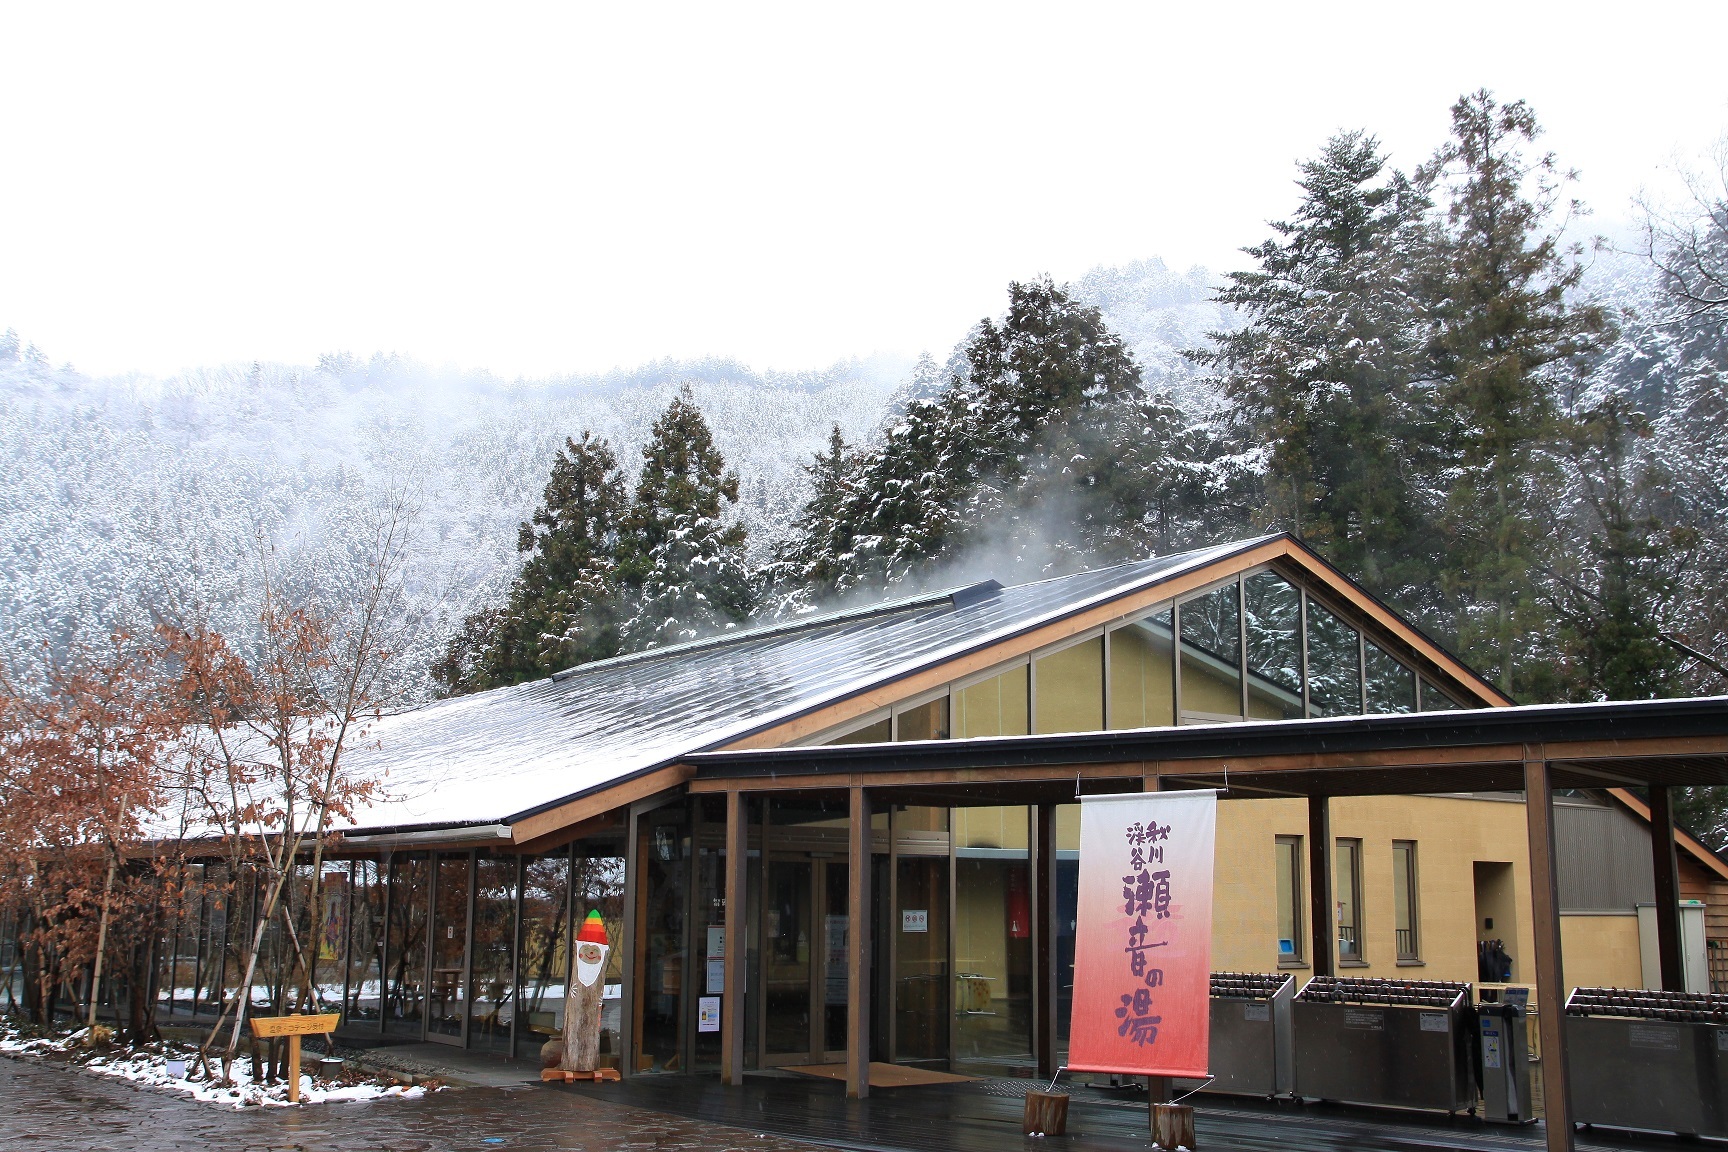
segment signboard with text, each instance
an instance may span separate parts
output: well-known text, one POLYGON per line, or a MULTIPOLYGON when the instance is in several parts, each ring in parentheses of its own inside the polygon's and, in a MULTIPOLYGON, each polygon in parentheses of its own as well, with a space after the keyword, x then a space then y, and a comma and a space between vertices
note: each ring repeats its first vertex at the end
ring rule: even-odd
POLYGON ((1086 797, 1082 801, 1076 948, 1069 1067, 1074 1070, 1133 1075, 1203 1077, 1209 1074, 1209 998, 1216 798, 1212 789, 1086 797))

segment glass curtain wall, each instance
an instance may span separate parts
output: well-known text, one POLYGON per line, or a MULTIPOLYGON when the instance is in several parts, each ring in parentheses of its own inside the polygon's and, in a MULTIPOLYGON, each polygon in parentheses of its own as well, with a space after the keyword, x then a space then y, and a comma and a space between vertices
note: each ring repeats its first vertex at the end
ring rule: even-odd
POLYGON ((1249 719, 1279 720, 1300 718, 1303 714, 1302 601, 1300 590, 1273 572, 1257 572, 1243 580, 1249 719))
MULTIPOLYGON (((598 910, 605 925, 609 947, 604 982, 599 1050, 602 1065, 615 1065, 622 1051, 622 987, 626 958, 623 929, 625 902, 624 838, 623 834, 580 839, 573 845, 572 886, 573 909, 566 930, 558 942, 561 950, 568 946, 569 937, 590 912, 598 910)), ((568 959, 563 958, 559 988, 569 979, 568 959)))
POLYGON ((1007 1076, 1032 1065, 1032 922, 1028 808, 1018 807, 960 808, 952 812, 956 860, 954 930, 956 1038, 955 1069, 1007 1076))
POLYGON ((897 1063, 946 1063, 950 1051, 949 882, 949 857, 946 845, 949 811, 941 808, 908 807, 895 812, 894 833, 898 848, 894 878, 894 911, 891 918, 895 941, 893 971, 894 978, 893 1061, 897 1063), (941 847, 941 853, 909 850, 919 841, 941 847))
POLYGON ((1104 728, 1104 693, 1103 640, 1101 636, 1057 650, 1039 658, 1033 662, 1034 708, 1033 732, 1056 733, 1100 731, 1104 728))
POLYGON ((523 859, 518 1006, 516 1037, 518 1055, 533 1055, 548 1041, 562 1035, 565 1000, 564 993, 570 970, 568 957, 571 909, 571 853, 569 847, 523 859))
POLYGON ((639 879, 639 947, 643 966, 638 977, 643 991, 637 1061, 639 1071, 679 1071, 682 1064, 682 1010, 687 978, 687 938, 686 897, 689 887, 691 845, 688 807, 679 803, 643 815, 638 823, 643 874, 639 879))
MULTIPOLYGON (((317 935, 314 966, 319 1007, 337 1008, 344 1002, 345 972, 347 960, 349 915, 349 869, 346 863, 326 861, 322 866, 318 895, 317 935)), ((308 920, 312 910, 308 903, 308 920)))
POLYGON ((996 675, 954 690, 951 696, 952 734, 956 738, 1029 734, 1029 682, 1028 665, 1022 664, 996 675))
POLYGON ((1307 605, 1309 700, 1309 716, 1333 716, 1361 714, 1362 708, 1359 634, 1328 609, 1310 598, 1307 605))
POLYGON ((476 1049, 503 1052, 510 1052, 512 1020, 516 1013, 516 982, 515 978, 517 857, 481 854, 475 860, 471 963, 467 1001, 469 1008, 468 1046, 476 1049))
POLYGON ((1368 714, 1412 713, 1417 709, 1417 675, 1372 641, 1364 640, 1364 671, 1368 714))
POLYGON ((692 798, 697 846, 691 946, 694 961, 688 974, 693 984, 685 1027, 692 1046, 691 1072, 718 1071, 721 1055, 721 1021, 718 1015, 701 1011, 705 1001, 710 1008, 723 1006, 723 974, 725 909, 725 797, 703 796, 692 798))
POLYGON ((471 859, 468 853, 436 853, 433 877, 433 910, 427 1016, 427 1035, 436 1038, 461 1039, 464 1033, 466 995, 463 980, 468 952, 468 917, 471 888, 471 859))
POLYGON ((350 1025, 361 1024, 375 1031, 380 1027, 383 990, 384 912, 384 887, 380 877, 380 864, 372 860, 352 861, 351 888, 353 898, 350 919, 347 958, 345 1022, 350 1025))
POLYGON ((1113 630, 1109 635, 1110 727, 1114 729, 1131 729, 1174 725, 1174 659, 1171 608, 1166 606, 1152 614, 1113 630))
POLYGON ((431 864, 425 854, 396 854, 389 862, 389 916, 385 973, 384 1028, 387 1032, 417 1035, 422 1034, 424 1025, 427 948, 427 904, 430 893, 431 864))
POLYGON ((1178 607, 1180 635, 1180 702, 1182 723, 1216 723, 1243 719, 1239 588, 1234 582, 1195 598, 1181 602, 1178 607))

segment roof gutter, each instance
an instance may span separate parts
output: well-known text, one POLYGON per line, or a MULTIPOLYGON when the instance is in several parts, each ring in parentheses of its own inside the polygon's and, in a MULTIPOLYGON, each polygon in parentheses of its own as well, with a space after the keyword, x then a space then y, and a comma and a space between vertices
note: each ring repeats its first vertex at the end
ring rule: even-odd
POLYGON ((368 834, 364 832, 348 832, 343 835, 344 842, 358 847, 377 848, 419 847, 449 844, 470 844, 509 843, 512 839, 512 828, 504 823, 453 827, 422 831, 368 834))

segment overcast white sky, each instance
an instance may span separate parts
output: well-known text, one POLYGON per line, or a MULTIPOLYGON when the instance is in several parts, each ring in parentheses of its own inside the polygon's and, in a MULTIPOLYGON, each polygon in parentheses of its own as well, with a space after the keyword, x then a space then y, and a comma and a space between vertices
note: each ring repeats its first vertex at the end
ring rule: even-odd
POLYGON ((112 6, 1 0, 0 323, 87 372, 164 371, 231 360, 312 361, 321 351, 392 352, 513 375, 600 369, 668 356, 730 355, 760 368, 806 368, 869 352, 944 352, 976 317, 1001 310, 1008 280, 1148 257, 1226 269, 1293 203, 1293 165, 1339 128, 1368 127, 1409 167, 1444 139, 1450 102, 1479 85, 1532 103, 1604 228, 1630 217, 1630 197, 1728 131, 1728 3, 1578 4, 1119 4, 467 5, 112 6))

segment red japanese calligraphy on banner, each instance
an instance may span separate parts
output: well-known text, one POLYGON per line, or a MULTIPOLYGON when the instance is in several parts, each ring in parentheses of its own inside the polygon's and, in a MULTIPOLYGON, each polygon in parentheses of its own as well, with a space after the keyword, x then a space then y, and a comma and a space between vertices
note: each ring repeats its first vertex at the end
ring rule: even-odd
POLYGON ((1202 790, 1085 797, 1082 802, 1074 991, 1068 1067, 1075 1070, 1136 1075, 1202 1077, 1209 1074, 1209 993, 1216 802, 1215 791, 1202 790))

